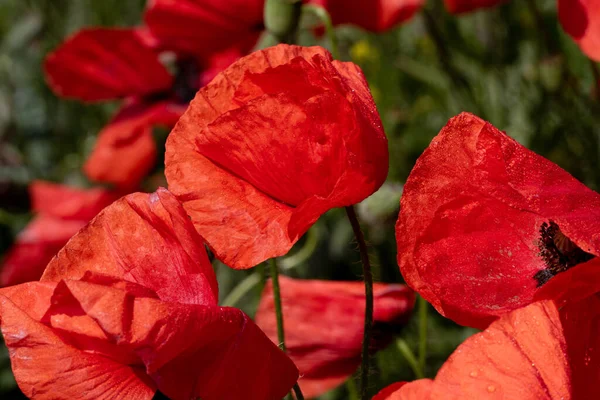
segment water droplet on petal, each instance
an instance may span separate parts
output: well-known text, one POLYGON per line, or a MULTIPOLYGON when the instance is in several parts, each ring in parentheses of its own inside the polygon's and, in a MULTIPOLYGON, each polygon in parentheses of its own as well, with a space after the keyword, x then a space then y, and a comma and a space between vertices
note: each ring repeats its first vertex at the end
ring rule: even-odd
POLYGON ((474 370, 475 371, 471 371, 469 375, 472 377, 476 377, 478 376, 478 372, 474 370))
POLYGON ((492 393, 496 391, 496 387, 492 385, 490 385, 487 387, 487 391, 490 393, 492 393))

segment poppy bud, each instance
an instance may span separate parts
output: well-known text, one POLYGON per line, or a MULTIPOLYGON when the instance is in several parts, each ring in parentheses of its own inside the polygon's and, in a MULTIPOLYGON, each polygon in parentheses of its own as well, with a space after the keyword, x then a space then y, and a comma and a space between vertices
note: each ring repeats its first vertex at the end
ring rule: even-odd
POLYGON ((265 4, 264 13, 264 21, 266 29, 280 41, 283 42, 289 42, 294 35, 297 29, 301 13, 302 3, 300 0, 267 0, 265 4))

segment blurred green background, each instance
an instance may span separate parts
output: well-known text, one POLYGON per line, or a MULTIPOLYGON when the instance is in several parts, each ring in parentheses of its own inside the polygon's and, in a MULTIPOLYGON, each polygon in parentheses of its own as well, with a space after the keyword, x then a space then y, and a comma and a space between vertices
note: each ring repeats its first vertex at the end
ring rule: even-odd
MULTIPOLYGON (((449 118, 463 111, 470 111, 489 121, 528 147, 553 161, 595 190, 600 187, 599 155, 600 123, 598 96, 590 62, 561 29, 557 19, 555 0, 512 1, 505 5, 459 17, 447 14, 440 0, 429 0, 426 8, 408 23, 382 35, 371 34, 351 27, 337 28, 342 58, 361 65, 369 81, 389 138, 391 161, 388 182, 380 192, 359 206, 359 214, 366 228, 378 281, 402 282, 396 262, 394 228, 402 186, 417 158, 449 118)), ((4 253, 19 232, 31 217, 23 190, 32 179, 41 179, 81 186, 90 186, 80 169, 94 143, 96 135, 116 108, 117 102, 92 105, 57 98, 44 83, 41 67, 45 54, 57 46, 69 34, 85 26, 132 26, 140 23, 144 0, 0 0, 0 186, 3 190, 0 212, 0 254, 4 253)), ((331 210, 282 261, 283 273, 294 277, 356 280, 360 278, 359 254, 343 210, 331 210)), ((457 326, 430 310, 428 329, 428 354, 426 375, 432 377, 456 346, 475 331, 457 326)), ((378 354, 371 376, 373 393, 393 381, 414 379, 414 375, 396 345, 378 354)), ((0 398, 18 398, 6 351, 0 352, 0 398)), ((223 298, 243 279, 256 271, 234 271, 215 262, 223 298)), ((415 317, 400 335, 416 353, 418 338, 417 321, 415 317)), ((259 296, 258 286, 242 298, 238 305, 252 315, 259 296)), ((350 383, 322 397, 330 400, 351 398, 352 387, 350 383)), ((311 29, 303 29, 301 43, 328 46, 326 38, 314 38, 311 29)), ((165 132, 157 132, 157 139, 163 148, 165 132)), ((160 173, 160 161, 155 172, 160 173)))

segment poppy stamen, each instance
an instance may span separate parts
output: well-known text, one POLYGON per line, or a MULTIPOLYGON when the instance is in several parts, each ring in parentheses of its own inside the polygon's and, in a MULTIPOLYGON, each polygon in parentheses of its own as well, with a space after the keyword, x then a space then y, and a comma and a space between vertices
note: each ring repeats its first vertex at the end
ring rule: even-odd
POLYGON ((565 235, 561 231, 558 225, 553 221, 549 221, 549 223, 545 222, 540 226, 540 239, 537 244, 540 251, 539 255, 544 261, 547 267, 534 275, 534 279, 538 282, 537 287, 541 287, 550 279, 556 275, 569 269, 577 265, 588 261, 596 256, 586 252, 580 248, 565 235))

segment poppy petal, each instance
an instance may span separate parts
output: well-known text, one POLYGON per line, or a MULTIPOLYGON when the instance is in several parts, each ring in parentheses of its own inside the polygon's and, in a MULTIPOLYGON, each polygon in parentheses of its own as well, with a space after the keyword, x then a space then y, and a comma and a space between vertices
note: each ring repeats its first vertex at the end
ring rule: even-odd
POLYGON ((133 351, 146 366, 146 371, 157 384, 159 390, 173 400, 196 398, 209 399, 232 399, 245 398, 261 400, 268 399, 278 400, 285 396, 297 380, 298 372, 291 360, 269 340, 247 316, 237 309, 225 307, 190 305, 162 301, 146 296, 128 298, 128 292, 118 288, 78 281, 65 281, 64 285, 71 295, 75 304, 80 305, 84 313, 97 323, 108 336, 110 342, 114 342, 125 350, 133 351))
POLYGON ((89 271, 105 274, 138 283, 155 291, 162 300, 194 304, 216 304, 218 296, 217 284, 214 272, 199 238, 180 203, 166 189, 159 189, 156 193, 150 194, 135 193, 121 199, 105 209, 74 237, 67 244, 49 264, 42 278, 43 281, 57 281, 61 279, 78 279, 89 271))
POLYGON ((67 220, 83 220, 87 221, 96 216, 98 212, 111 203, 119 197, 117 193, 101 188, 82 189, 60 184, 42 181, 33 181, 29 188, 33 211, 45 215, 67 220))
POLYGON ((138 95, 145 95, 169 89, 173 78, 159 61, 155 52, 147 46, 134 29, 91 28, 82 30, 69 38, 56 50, 47 56, 44 66, 47 81, 54 92, 61 96, 88 101, 98 101, 138 95))
POLYGON ((596 61, 600 61, 600 3, 594 0, 558 0, 558 16, 564 30, 577 42, 581 49, 587 56, 596 61))
POLYGON ((0 275, 0 285, 5 286, 15 285, 26 282, 39 280, 48 263, 66 243, 75 234, 96 214, 118 197, 117 193, 101 189, 80 189, 48 182, 35 181, 29 186, 32 208, 38 214, 17 237, 16 241, 3 260, 0 275))
POLYGON ((298 239, 322 213, 331 208, 354 204, 372 194, 383 182, 387 174, 387 142, 375 107, 362 72, 354 64, 334 62, 324 49, 280 45, 249 55, 236 62, 200 91, 167 140, 165 171, 170 188, 184 204, 197 229, 222 261, 234 268, 249 268, 271 257, 285 254, 298 239))
POLYGON ((0 301, 1 327, 5 342, 10 351, 12 369, 20 388, 28 397, 38 400, 63 398, 94 399, 103 399, 125 398, 135 400, 150 400, 156 391, 154 385, 139 368, 121 364, 103 356, 83 352, 64 343, 60 337, 50 328, 39 322, 41 310, 50 308, 55 283, 41 283, 35 282, 4 289, 0 293, 0 301))
MULTIPOLYGON (((360 364, 364 321, 364 284, 357 282, 337 282, 313 280, 298 280, 281 276, 280 281, 283 311, 286 328, 286 346, 290 357, 298 367, 301 376, 299 383, 304 394, 310 398, 318 396, 339 385, 355 372, 360 364)), ((371 346, 373 350, 378 350, 388 345, 395 331, 399 331, 409 317, 415 302, 415 294, 404 285, 384 284, 374 284, 374 334, 371 346)), ((272 286, 270 281, 264 289, 255 319, 258 325, 274 343, 278 342, 272 286)))
POLYGON ((433 381, 429 379, 422 379, 412 382, 398 382, 390 385, 379 392, 372 400, 430 400, 431 392, 433 385, 433 381))
MULTIPOLYGON (((528 150, 488 123, 471 114, 463 113, 449 122, 418 160, 405 185, 396 232, 399 265, 406 282, 430 302, 442 314, 460 324, 483 328, 500 315, 532 302, 537 292, 550 280, 555 286, 572 280, 573 275, 562 273, 569 268, 582 268, 585 262, 600 254, 600 196, 586 187, 556 165, 528 150), (559 251, 556 242, 559 238, 574 251, 572 259, 566 261, 548 256, 549 251, 559 251)), ((579 283, 587 287, 587 293, 597 291, 599 279, 579 283)))
POLYGON ((67 242, 72 236, 85 226, 86 221, 74 220, 66 220, 45 216, 38 216, 29 223, 24 230, 20 232, 12 247, 3 259, 0 280, 1 286, 9 286, 31 281, 39 280, 49 262, 67 242))
POLYGON ((477 10, 477 9, 488 8, 507 2, 509 0, 444 0, 444 3, 448 12, 455 14, 465 13, 477 10))
POLYGON ((496 398, 535 399, 553 399, 570 398, 570 370, 565 352, 566 344, 557 309, 551 301, 532 304, 504 316, 489 326, 486 330, 467 339, 450 357, 437 374, 431 395, 431 399, 450 399, 481 398, 485 395, 490 395, 496 398))
POLYGON ((418 10, 422 7, 425 2, 424 0, 379 0, 375 1, 355 0, 350 1, 344 0, 313 0, 308 3, 314 3, 322 6, 330 13, 333 24, 351 24, 356 25, 373 32, 381 32, 390 29, 400 23, 411 19, 418 10))
POLYGON ((600 379, 600 296, 596 294, 578 302, 571 303, 560 309, 560 315, 566 341, 571 368, 572 390, 572 399, 600 398, 600 388, 597 383, 600 379))
POLYGON ((263 30, 262 23, 263 18, 264 0, 231 0, 227 1, 213 0, 150 0, 144 16, 144 21, 165 47, 178 50, 185 53, 204 56, 232 47, 241 42, 245 42, 245 38, 263 30), (197 45, 202 42, 202 46, 197 45))
POLYGON ((87 176, 93 181, 111 183, 123 188, 135 188, 148 173, 156 162, 156 146, 152 133, 152 126, 161 125, 170 129, 186 108, 169 102, 161 102, 154 104, 148 104, 141 101, 132 101, 123 107, 109 124, 100 132, 97 142, 84 167, 87 176))

